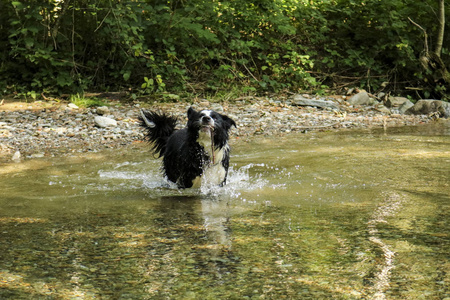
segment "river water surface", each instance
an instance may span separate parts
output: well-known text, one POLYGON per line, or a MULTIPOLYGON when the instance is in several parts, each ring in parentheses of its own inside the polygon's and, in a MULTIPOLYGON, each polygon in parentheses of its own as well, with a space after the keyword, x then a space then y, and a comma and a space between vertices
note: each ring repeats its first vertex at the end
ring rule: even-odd
POLYGON ((250 142, 232 141, 233 150, 228 184, 224 188, 206 187, 199 190, 178 190, 167 186, 160 173, 160 161, 153 158, 143 146, 76 157, 28 160, 18 164, 0 166, 0 299, 351 299, 450 299, 450 209, 450 128, 448 123, 398 129, 299 134, 270 138, 256 138, 250 142))

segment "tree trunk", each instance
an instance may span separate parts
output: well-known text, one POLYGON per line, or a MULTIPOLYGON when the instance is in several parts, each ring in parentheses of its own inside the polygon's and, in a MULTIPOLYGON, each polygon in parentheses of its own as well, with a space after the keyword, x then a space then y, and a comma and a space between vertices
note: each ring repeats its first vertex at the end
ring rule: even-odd
POLYGON ((445 9, 444 0, 439 0, 438 21, 439 25, 437 38, 436 43, 436 47, 434 52, 438 58, 439 57, 442 56, 441 55, 444 37, 445 19, 445 9))
POLYGON ((419 60, 424 70, 426 80, 429 85, 433 87, 434 91, 442 97, 450 90, 450 74, 441 58, 444 37, 445 19, 445 5, 444 0, 438 0, 438 29, 436 43, 433 51, 429 51, 428 44, 428 38, 426 30, 409 18, 410 21, 416 26, 423 31, 425 40, 424 45, 424 49, 420 56, 419 60))

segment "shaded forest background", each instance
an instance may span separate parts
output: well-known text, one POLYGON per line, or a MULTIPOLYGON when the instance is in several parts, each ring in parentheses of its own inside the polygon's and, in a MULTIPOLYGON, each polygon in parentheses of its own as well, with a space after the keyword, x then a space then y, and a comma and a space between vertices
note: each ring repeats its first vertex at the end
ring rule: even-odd
MULTIPOLYGON (((320 91, 330 90, 341 92, 348 87, 361 87, 372 93, 381 91, 399 95, 410 95, 415 98, 446 98, 448 82, 431 67, 425 68, 420 59, 435 47, 440 29, 450 32, 448 26, 439 18, 444 0, 363 0, 261 0, 257 1, 175 0, 171 1, 155 0, 46 0, 12 1, 0 0, 0 94, 27 94, 37 98, 41 94, 81 93, 87 91, 127 91, 134 95, 141 95, 167 92, 178 93, 212 94, 231 89, 244 93, 320 91)), ((445 33, 440 54, 440 68, 444 67, 450 62, 449 35, 445 33)))

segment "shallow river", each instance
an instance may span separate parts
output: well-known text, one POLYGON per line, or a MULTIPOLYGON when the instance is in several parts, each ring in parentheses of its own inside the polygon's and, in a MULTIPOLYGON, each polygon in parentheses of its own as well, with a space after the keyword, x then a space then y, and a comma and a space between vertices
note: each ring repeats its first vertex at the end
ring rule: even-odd
POLYGON ((167 187, 159 171, 160 161, 153 158, 142 145, 115 152, 106 152, 78 157, 29 160, 19 164, 0 166, 0 299, 350 299, 450 299, 450 127, 448 123, 413 128, 297 134, 269 139, 256 137, 251 143, 232 140, 233 151, 228 185, 223 188, 207 187, 197 190, 178 190, 167 187))

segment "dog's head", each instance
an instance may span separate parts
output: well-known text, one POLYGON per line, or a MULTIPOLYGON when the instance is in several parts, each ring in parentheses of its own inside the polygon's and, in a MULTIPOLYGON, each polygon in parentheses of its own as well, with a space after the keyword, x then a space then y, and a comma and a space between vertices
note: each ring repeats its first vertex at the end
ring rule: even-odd
POLYGON ((213 130, 215 132, 219 131, 223 131, 228 132, 232 126, 236 127, 236 123, 232 119, 227 116, 223 115, 211 110, 206 110, 196 111, 191 106, 188 110, 188 128, 194 129, 196 130, 205 132, 213 130))

